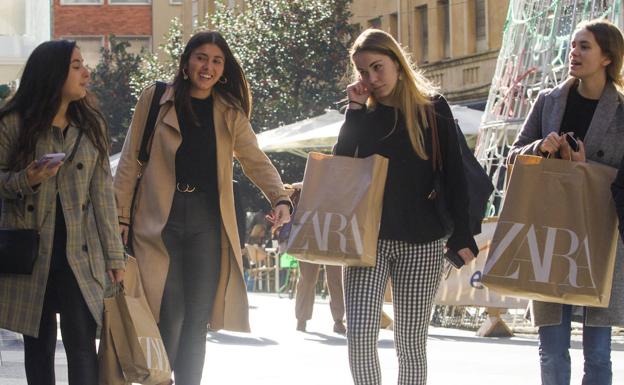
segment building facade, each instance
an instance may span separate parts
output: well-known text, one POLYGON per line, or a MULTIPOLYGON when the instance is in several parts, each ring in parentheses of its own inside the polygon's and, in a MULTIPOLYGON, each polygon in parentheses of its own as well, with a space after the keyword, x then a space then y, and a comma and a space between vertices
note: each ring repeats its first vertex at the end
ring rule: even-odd
POLYGON ((427 76, 437 84, 450 102, 484 109, 502 40, 509 0, 398 0, 394 1, 352 0, 352 21, 363 29, 372 27, 381 29, 393 35, 410 54, 415 63, 426 72, 427 76))
MULTIPOLYGON (((206 21, 206 17, 215 12, 217 0, 183 0, 182 19, 183 32, 185 36, 190 36, 195 28, 206 21)), ((237 8, 240 9, 244 9, 247 0, 221 0, 222 3, 231 9, 237 8)))
POLYGON ((0 0, 0 85, 17 80, 28 57, 34 48, 42 42, 50 39, 50 11, 49 0, 0 0))
POLYGON ((100 59, 100 48, 109 46, 109 38, 111 34, 130 43, 129 52, 138 53, 143 49, 152 50, 152 37, 153 33, 152 16, 152 2, 160 0, 52 0, 52 37, 56 39, 69 39, 77 41, 87 65, 94 68, 100 59))
POLYGON ((152 0, 152 49, 157 52, 157 48, 165 42, 165 36, 170 27, 172 19, 176 18, 181 21, 184 3, 188 3, 191 0, 152 0))

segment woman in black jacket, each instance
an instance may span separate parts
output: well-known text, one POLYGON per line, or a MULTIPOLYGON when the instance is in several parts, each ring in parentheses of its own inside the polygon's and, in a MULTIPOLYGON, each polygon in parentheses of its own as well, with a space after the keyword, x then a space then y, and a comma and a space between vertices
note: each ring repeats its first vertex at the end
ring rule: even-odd
POLYGON ((395 339, 399 360, 399 384, 411 385, 426 384, 426 343, 428 323, 441 272, 445 245, 460 255, 466 263, 474 259, 478 249, 469 228, 467 187, 452 114, 446 101, 422 75, 414 69, 393 37, 380 30, 368 29, 358 37, 351 50, 351 59, 358 79, 347 87, 349 106, 335 149, 336 155, 366 157, 376 153, 390 159, 385 187, 376 266, 371 268, 349 267, 345 269, 345 296, 348 332, 349 359, 355 385, 376 385, 382 383, 376 347, 384 292, 387 280, 391 278, 395 319, 395 339), (432 138, 439 143, 445 199, 455 230, 448 234, 435 203, 436 195, 433 191, 434 174, 431 128, 434 124, 438 133, 432 138))

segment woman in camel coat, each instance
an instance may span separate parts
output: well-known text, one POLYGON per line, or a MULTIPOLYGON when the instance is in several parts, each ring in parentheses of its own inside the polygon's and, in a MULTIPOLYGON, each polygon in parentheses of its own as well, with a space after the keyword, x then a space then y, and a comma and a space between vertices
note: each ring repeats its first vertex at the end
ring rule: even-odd
POLYGON ((249 331, 248 308, 243 272, 241 251, 235 213, 232 184, 234 155, 239 160, 245 173, 265 194, 273 206, 278 224, 289 221, 291 205, 278 173, 264 153, 259 148, 248 118, 251 107, 251 98, 243 72, 223 38, 216 32, 201 32, 192 37, 184 51, 177 76, 159 100, 160 109, 149 148, 150 158, 144 167, 135 202, 134 213, 131 213, 131 203, 139 169, 137 160, 146 120, 155 87, 148 87, 140 97, 122 152, 114 183, 122 235, 127 238, 127 224, 132 223, 132 242, 149 304, 159 325, 178 385, 199 384, 204 363, 206 325, 215 330, 249 331), (203 228, 205 232, 190 240, 179 234, 195 233, 203 228))

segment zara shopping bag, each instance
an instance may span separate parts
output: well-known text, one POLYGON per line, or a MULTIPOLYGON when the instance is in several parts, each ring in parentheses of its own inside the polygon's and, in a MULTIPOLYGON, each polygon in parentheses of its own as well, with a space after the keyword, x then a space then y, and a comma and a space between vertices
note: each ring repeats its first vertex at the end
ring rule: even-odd
POLYGON ((114 348, 111 330, 110 312, 105 311, 103 317, 103 322, 100 337, 100 341, 98 349, 99 385, 131 385, 125 379, 114 348))
MULTIPOLYGON (((146 300, 134 258, 130 257, 128 261, 124 283, 124 290, 112 297, 106 298, 104 304, 105 320, 109 321, 109 329, 113 347, 124 379, 128 382, 153 385, 169 380, 171 376, 171 370, 167 355, 155 320, 146 300)), ((103 352, 100 357, 100 366, 106 355, 103 352)), ((113 371, 108 375, 114 378, 114 366, 109 364, 113 371)), ((102 380, 103 374, 100 374, 100 385, 103 385, 102 380)))
POLYGON ((329 155, 311 152, 308 156, 300 199, 294 216, 288 241, 287 252, 300 260, 322 264, 354 266, 374 266, 376 261, 376 252, 388 163, 386 158, 376 155, 365 158, 357 158, 329 155))
POLYGON ((609 303, 618 238, 615 209, 609 188, 617 171, 610 167, 598 164, 520 155, 515 161, 499 222, 494 234, 484 269, 483 284, 499 293, 543 301, 567 304, 607 307, 609 303))

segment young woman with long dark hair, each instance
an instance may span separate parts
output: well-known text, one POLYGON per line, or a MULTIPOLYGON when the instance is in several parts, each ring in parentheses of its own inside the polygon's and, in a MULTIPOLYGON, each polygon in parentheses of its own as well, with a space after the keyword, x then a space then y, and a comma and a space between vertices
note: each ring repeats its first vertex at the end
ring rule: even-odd
POLYGON ((0 228, 17 229, 36 229, 39 233, 39 248, 33 271, 30 275, 0 274, 0 327, 24 334, 25 363, 28 385, 46 385, 54 383, 54 355, 57 339, 56 313, 60 313, 62 337, 67 356, 70 385, 96 385, 98 379, 95 343, 97 325, 101 324, 106 273, 112 282, 122 281, 125 266, 123 248, 119 235, 108 155, 107 127, 102 116, 90 101, 86 87, 90 78, 76 42, 59 40, 42 43, 34 50, 27 61, 17 92, 0 111, 0 196, 2 200, 0 228), (50 153, 65 153, 65 159, 42 160, 50 153))
POLYGON ((126 139, 115 178, 116 196, 123 239, 128 240, 128 224, 132 221, 132 244, 151 309, 159 322, 159 326, 177 385, 199 385, 203 370, 207 328, 249 331, 248 308, 232 189, 233 155, 239 160, 245 173, 261 188, 273 206, 277 225, 289 221, 291 204, 277 171, 259 147, 248 119, 251 111, 251 95, 244 73, 223 37, 216 31, 196 33, 188 42, 181 57, 178 73, 159 101, 159 112, 150 146, 150 158, 144 170, 135 199, 134 212, 130 212, 139 166, 137 159, 147 116, 155 87, 148 87, 139 98, 131 126, 126 139))

